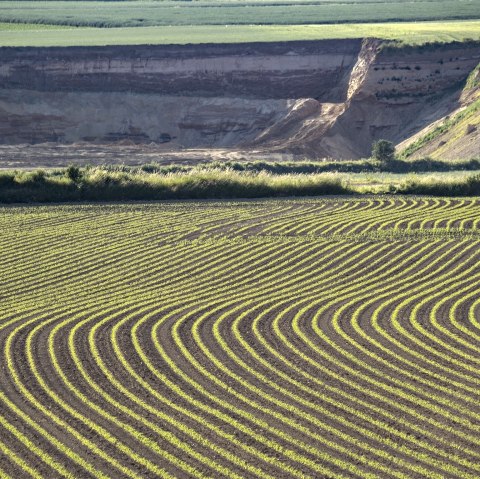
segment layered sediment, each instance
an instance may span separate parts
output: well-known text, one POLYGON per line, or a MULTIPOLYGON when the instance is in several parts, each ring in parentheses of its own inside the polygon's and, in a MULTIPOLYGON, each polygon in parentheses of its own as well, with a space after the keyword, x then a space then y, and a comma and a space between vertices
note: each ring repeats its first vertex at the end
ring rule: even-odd
POLYGON ((372 140, 384 138, 400 143, 462 104, 462 89, 468 76, 480 61, 480 43, 430 45, 419 47, 386 47, 380 40, 345 40, 219 45, 75 47, 71 48, 0 48, 0 142, 4 144, 69 143, 77 142, 150 144, 167 145, 169 149, 209 148, 254 149, 258 151, 289 152, 312 157, 354 158, 369 155, 372 140))

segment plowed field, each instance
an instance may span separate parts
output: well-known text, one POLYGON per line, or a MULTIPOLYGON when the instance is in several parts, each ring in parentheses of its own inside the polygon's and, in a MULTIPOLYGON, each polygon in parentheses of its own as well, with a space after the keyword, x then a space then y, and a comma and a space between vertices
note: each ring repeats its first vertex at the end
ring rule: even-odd
POLYGON ((261 478, 480 478, 480 201, 475 199, 377 197, 357 199, 177 202, 149 204, 0 207, 0 477, 5 478, 261 478))

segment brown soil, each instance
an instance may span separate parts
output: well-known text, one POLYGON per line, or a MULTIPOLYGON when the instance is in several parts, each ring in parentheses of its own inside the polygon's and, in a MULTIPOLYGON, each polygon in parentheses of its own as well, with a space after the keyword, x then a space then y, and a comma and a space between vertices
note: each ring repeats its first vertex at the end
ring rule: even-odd
MULTIPOLYGON (((431 200, 377 198, 373 201, 337 198, 325 200, 306 200, 175 203, 115 206, 106 216, 105 205, 20 208, 2 233, 5 262, 0 267, 3 277, 0 348, 5 358, 8 343, 13 358, 0 369, 1 393, 67 449, 62 451, 0 398, 2 416, 75 477, 94 477, 101 472, 108 477, 163 477, 154 467, 161 467, 174 477, 292 477, 331 478, 395 477, 422 478, 432 475, 461 479, 478 475, 478 431, 479 427, 477 329, 467 319, 478 288, 477 240, 441 236, 422 240, 394 235, 395 225, 435 218, 437 223, 461 216, 474 224, 479 221, 478 200, 443 200, 437 209, 431 200), (416 312, 422 327, 455 350, 445 348, 413 327, 408 317, 430 287, 441 296, 428 299, 416 312), (456 314, 474 336, 456 329, 449 318, 454 301, 470 293, 456 314), (52 363, 48 339, 61 324, 52 346, 62 372, 77 391, 70 390, 52 363), (398 320, 415 342, 394 326, 393 312, 400 300, 413 299, 399 312, 398 320), (392 230, 392 238, 373 240, 359 236, 364 230, 376 234, 380 228, 392 230), (385 304, 378 319, 379 327, 406 348, 386 339, 372 324, 372 315, 385 304), (441 330, 430 321, 429 314, 439 300, 453 294, 436 313, 441 330), (49 243, 63 252, 61 263, 42 253, 49 243), (73 343, 83 369, 97 386, 97 390, 84 378, 69 349, 73 343), (64 453, 72 450, 95 469, 91 473, 64 453), (27 399, 15 382, 24 385, 44 411, 27 399), (91 351, 94 343, 109 374, 103 372, 91 351), (29 366, 27 350, 45 384, 40 383, 29 366), (318 320, 321 335, 314 330, 314 315, 325 306, 318 320), (157 350, 152 336, 155 331, 162 351, 157 350), (351 321, 359 308, 358 329, 351 321), (472 266, 472 272, 465 279, 458 276, 472 266), (138 345, 152 367, 135 351, 138 345), (30 345, 26 337, 38 326, 30 345), (336 230, 346 234, 341 241, 335 237, 336 230), (118 359, 120 350, 130 370, 118 359), (112 342, 115 328, 119 351, 112 342), (180 229, 167 232, 175 221, 180 229), (177 465, 164 454, 183 461, 177 465), (84 321, 70 339, 70 331, 84 321), (20 231, 18 245, 11 239, 20 231), (101 322, 93 338, 90 331, 101 322), (135 337, 132 330, 141 321, 135 337), (252 325, 258 319, 258 332, 252 325)), ((60 476, 1 424, 0 439, 43 477, 60 476)), ((28 476, 12 459, 1 460, 0 471, 19 478, 28 476)))

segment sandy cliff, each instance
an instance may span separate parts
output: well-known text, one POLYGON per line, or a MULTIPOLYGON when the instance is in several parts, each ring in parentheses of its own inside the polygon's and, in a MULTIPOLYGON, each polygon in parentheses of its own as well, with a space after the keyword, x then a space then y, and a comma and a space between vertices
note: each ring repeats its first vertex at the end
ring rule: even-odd
POLYGON ((169 148, 238 148, 262 151, 285 151, 316 157, 351 158, 368 155, 373 139, 384 138, 400 143, 461 106, 463 91, 467 78, 480 61, 480 45, 474 43, 417 47, 385 48, 378 40, 352 40, 224 45, 160 46, 70 48, 0 48, 0 142, 4 144, 54 142, 119 142, 168 144, 169 148))
MULTIPOLYGON (((369 155, 372 142, 380 138, 385 138, 399 144, 437 120, 452 113, 464 104, 464 86, 469 75, 480 61, 480 46, 473 44, 456 44, 418 47, 382 48, 380 43, 373 41, 365 41, 350 77, 346 101, 333 103, 317 102, 315 111, 308 102, 310 114, 303 115, 301 120, 287 122, 288 118, 269 128, 273 135, 265 133, 258 138, 257 145, 268 140, 268 147, 283 149, 288 148, 304 151, 311 156, 329 156, 337 158, 356 158, 369 155), (280 131, 277 126, 289 123, 290 127, 280 131)), ((471 143, 467 156, 480 151, 480 143, 471 143)), ((443 157, 456 157, 453 152, 445 151, 443 157)))

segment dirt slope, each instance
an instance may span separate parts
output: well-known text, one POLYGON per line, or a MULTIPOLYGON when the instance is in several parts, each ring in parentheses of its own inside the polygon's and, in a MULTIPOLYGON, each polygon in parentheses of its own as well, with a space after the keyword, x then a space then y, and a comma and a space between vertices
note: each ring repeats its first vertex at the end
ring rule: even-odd
POLYGON ((440 119, 436 121, 400 144, 399 149, 406 158, 416 158, 428 156, 435 158, 451 159, 472 157, 480 155, 480 64, 469 76, 460 98, 459 107, 440 119))
MULTIPOLYGON (((403 147, 405 140, 412 137, 440 119, 470 105, 475 97, 471 90, 464 89, 467 78, 480 60, 478 46, 456 44, 445 46, 441 45, 419 48, 381 49, 376 42, 366 40, 351 75, 347 100, 341 103, 320 105, 312 115, 303 119, 295 135, 286 135, 284 143, 279 137, 266 147, 297 148, 312 155, 342 158, 356 158, 369 155, 372 142, 380 138, 386 138, 403 147)), ((479 152, 478 143, 472 140, 476 133, 471 131, 467 143, 465 135, 457 139, 455 147, 456 157, 468 157, 479 152)), ((463 123, 474 124, 478 119, 478 112, 476 117, 465 118, 463 123)), ((440 151, 438 156, 445 157, 444 152, 440 151)))

